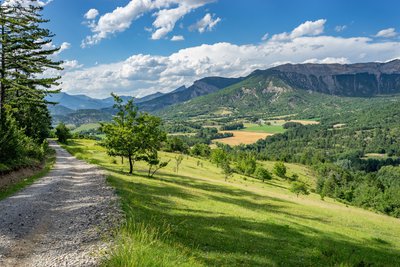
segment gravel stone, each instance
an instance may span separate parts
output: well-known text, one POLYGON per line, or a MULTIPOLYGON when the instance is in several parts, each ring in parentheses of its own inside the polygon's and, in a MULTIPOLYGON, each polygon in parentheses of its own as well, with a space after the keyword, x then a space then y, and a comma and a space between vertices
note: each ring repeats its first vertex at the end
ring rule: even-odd
POLYGON ((50 142, 50 146, 56 150, 57 158, 53 170, 47 175, 15 195, 0 201, 0 266, 87 266, 98 266, 111 242, 112 230, 116 228, 122 217, 117 198, 112 188, 107 185, 104 173, 97 167, 76 159, 54 142, 50 142))

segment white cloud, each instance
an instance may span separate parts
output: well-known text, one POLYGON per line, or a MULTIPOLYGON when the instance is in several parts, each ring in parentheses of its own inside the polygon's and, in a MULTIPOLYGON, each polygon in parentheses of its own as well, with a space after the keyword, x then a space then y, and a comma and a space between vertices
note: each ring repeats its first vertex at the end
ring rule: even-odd
POLYGON ((152 34, 152 38, 153 40, 157 40, 162 38, 174 29, 176 22, 185 15, 191 11, 191 7, 187 5, 181 5, 176 8, 170 9, 163 9, 158 12, 155 14, 156 18, 154 22, 153 23, 154 28, 156 28, 156 31, 152 34))
POLYGON ((129 28, 130 28, 133 22, 144 14, 157 10, 159 10, 152 15, 155 17, 153 24, 154 29, 151 37, 155 40, 163 38, 174 29, 176 22, 191 11, 214 1, 216 0, 131 0, 126 6, 117 8, 111 12, 100 16, 97 22, 89 25, 89 27, 93 34, 86 37, 82 42, 81 46, 84 47, 97 44, 102 40, 116 33, 123 32, 129 28))
POLYGON ((323 26, 318 30, 305 27, 298 27, 294 38, 279 42, 271 39, 259 44, 238 45, 226 43, 205 44, 180 50, 167 56, 145 55, 134 55, 123 61, 105 65, 99 65, 94 67, 77 69, 66 72, 62 79, 65 91, 72 93, 82 93, 97 97, 108 96, 111 91, 136 96, 142 96, 159 91, 166 92, 184 85, 189 85, 196 80, 208 76, 238 77, 247 75, 256 69, 265 69, 278 64, 290 63, 348 63, 378 61, 384 61, 400 57, 400 42, 392 41, 381 41, 367 37, 352 37, 348 38, 331 36, 322 36, 317 34, 322 32, 323 26))
POLYGON ((378 32, 375 36, 376 37, 390 38, 393 37, 397 36, 398 34, 395 30, 395 28, 386 28, 388 29, 384 29, 378 32))
POLYGON ((303 23, 294 29, 292 32, 288 33, 286 32, 278 34, 273 35, 271 39, 273 41, 286 41, 300 37, 305 36, 316 36, 322 34, 324 31, 324 26, 326 22, 326 19, 320 19, 316 21, 307 21, 303 23))
MULTIPOLYGON (((69 49, 71 46, 71 44, 67 42, 63 42, 59 47, 60 47, 60 50, 53 54, 53 56, 57 56, 58 55, 64 51, 69 49)), ((54 49, 57 47, 53 42, 51 42, 43 46, 43 49, 49 50, 54 49)))
POLYGON ((78 64, 80 63, 76 60, 65 60, 61 66, 62 67, 64 68, 64 71, 68 71, 81 68, 84 66, 82 64, 78 64))
POLYGON ((60 50, 57 52, 60 53, 70 48, 71 46, 71 44, 67 42, 63 42, 60 47, 60 50))
POLYGON ((268 39, 269 35, 269 33, 267 33, 263 35, 261 39, 262 41, 266 41, 268 39))
POLYGON ((320 59, 314 58, 306 60, 303 62, 301 63, 306 63, 323 64, 349 64, 350 62, 348 58, 342 57, 341 58, 327 57, 328 58, 320 59))
POLYGON ((212 18, 216 15, 212 15, 209 13, 207 13, 204 17, 195 24, 189 27, 190 30, 196 30, 202 33, 206 31, 212 31, 215 26, 221 21, 221 18, 217 17, 216 19, 212 18))
POLYGON ((84 18, 90 20, 92 20, 96 18, 99 14, 98 10, 93 8, 89 10, 87 11, 89 12, 85 13, 84 18))
POLYGON ((172 37, 171 40, 172 41, 181 41, 185 40, 183 36, 181 35, 176 36, 176 35, 172 37))
POLYGON ((5 0, 2 5, 5 5, 14 6, 20 3, 21 4, 24 6, 30 6, 28 5, 38 6, 42 6, 42 7, 47 5, 53 1, 54 0, 44 0, 46 1, 40 0, 5 0))
POLYGON ((347 25, 338 25, 335 27, 335 31, 337 32, 341 32, 345 30, 346 28, 347 30, 347 25))

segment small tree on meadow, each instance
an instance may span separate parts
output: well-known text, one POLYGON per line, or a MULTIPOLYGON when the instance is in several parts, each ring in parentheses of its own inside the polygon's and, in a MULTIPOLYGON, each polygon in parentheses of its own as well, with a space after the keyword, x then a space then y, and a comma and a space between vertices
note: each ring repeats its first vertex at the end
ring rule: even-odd
POLYGON ((225 180, 226 182, 228 178, 232 177, 233 173, 233 169, 232 169, 228 160, 225 160, 225 161, 221 163, 222 172, 224 175, 225 180))
POLYGON ((272 178, 272 174, 266 169, 260 166, 259 165, 256 169, 254 174, 256 178, 262 180, 263 183, 266 180, 271 180, 272 178))
POLYGON ((110 156, 119 156, 128 158, 130 168, 128 173, 132 174, 134 162, 137 160, 140 148, 138 136, 136 134, 138 111, 137 113, 137 108, 134 104, 132 99, 125 104, 123 104, 122 98, 112 93, 115 103, 113 107, 118 110, 117 114, 113 117, 113 122, 104 124, 101 125, 101 131, 105 133, 106 136, 102 143, 103 146, 107 148, 107 151, 110 156))
POLYGON ((291 186, 290 191, 296 194, 298 198, 299 194, 309 195, 309 191, 308 188, 306 184, 302 182, 294 181, 291 186))
POLYGON ((285 177, 287 171, 286 167, 283 162, 276 162, 274 166, 274 172, 278 177, 285 178, 285 177))
POLYGON ((72 136, 69 129, 64 123, 60 123, 56 128, 56 130, 55 134, 58 139, 58 141, 65 144, 72 136))
POLYGON ((218 168, 219 167, 223 165, 222 164, 226 161, 228 161, 228 156, 226 152, 222 149, 220 148, 216 148, 218 149, 213 149, 211 153, 210 159, 212 163, 216 164, 218 168))
POLYGON ((177 174, 179 171, 179 167, 182 162, 184 158, 182 154, 179 154, 181 155, 175 156, 176 167, 175 170, 177 174))
POLYGON ((149 165, 148 174, 149 177, 153 177, 156 172, 162 168, 166 167, 170 161, 171 160, 167 161, 161 162, 159 156, 158 158, 158 153, 157 151, 153 154, 148 156, 145 160, 148 164, 149 165))
MULTIPOLYGON (((132 174, 134 162, 138 160, 143 160, 147 162, 151 168, 155 166, 164 167, 159 161, 158 155, 157 151, 161 148, 162 143, 166 140, 166 134, 161 128, 161 119, 146 113, 139 113, 131 98, 126 104, 123 104, 123 99, 112 93, 115 102, 114 106, 118 111, 116 115, 111 123, 102 124, 101 129, 106 135, 106 138, 103 140, 102 145, 107 148, 107 151, 110 156, 119 156, 128 158, 130 168, 128 173, 132 174)), ((152 173, 150 169, 150 174, 152 173)))

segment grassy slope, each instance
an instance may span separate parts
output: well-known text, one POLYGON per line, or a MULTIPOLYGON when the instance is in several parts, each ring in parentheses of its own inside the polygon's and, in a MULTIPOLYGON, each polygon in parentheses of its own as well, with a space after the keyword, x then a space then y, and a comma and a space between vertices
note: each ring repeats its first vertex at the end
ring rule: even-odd
POLYGON ((72 129, 72 133, 78 133, 82 131, 86 131, 96 129, 100 127, 100 124, 98 123, 86 123, 88 124, 83 124, 73 130, 72 129))
POLYGON ((43 167, 30 177, 27 177, 21 181, 11 185, 6 188, 2 190, 0 190, 0 200, 1 200, 10 196, 30 185, 34 183, 35 181, 44 176, 51 170, 56 160, 55 153, 54 149, 49 149, 43 164, 43 167))
MULTIPOLYGON (((329 266, 336 265, 349 266, 373 263, 377 266, 400 266, 400 220, 357 208, 347 206, 329 199, 322 202, 316 194, 298 198, 287 190, 289 184, 276 178, 265 184, 258 181, 236 175, 227 182, 224 181, 221 171, 207 161, 200 160, 204 167, 197 167, 198 159, 185 157, 178 174, 173 172, 173 161, 153 179, 147 178, 141 171, 132 176, 126 174, 127 166, 113 163, 113 159, 107 156, 102 148, 91 141, 78 140, 67 147, 70 152, 92 163, 97 163, 109 171, 109 181, 116 188, 127 216, 127 225, 121 229, 113 252, 106 266, 182 266, 186 265, 249 266, 329 266)), ((311 174, 304 166, 288 164, 289 174, 295 172, 312 184, 311 174)), ((173 158, 174 154, 161 153, 164 159, 173 158)), ((265 165, 271 170, 273 163, 267 161, 265 165)), ((136 170, 146 168, 141 164, 137 164, 136 170)))

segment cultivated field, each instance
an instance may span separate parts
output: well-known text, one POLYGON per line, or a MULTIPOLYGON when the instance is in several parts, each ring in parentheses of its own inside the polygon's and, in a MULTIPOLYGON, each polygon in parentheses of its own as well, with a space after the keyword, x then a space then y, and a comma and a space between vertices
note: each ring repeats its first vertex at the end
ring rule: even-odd
POLYGON ((267 138, 265 137, 273 135, 273 133, 257 132, 251 132, 245 131, 239 130, 241 131, 220 131, 223 132, 228 132, 233 133, 233 135, 235 136, 226 138, 213 140, 214 144, 218 142, 234 146, 242 144, 250 144, 254 143, 260 139, 267 138))
MULTIPOLYGON (((96 145, 94 141, 77 140, 67 148, 78 157, 101 166, 109 173, 109 182, 114 186, 122 201, 122 207, 126 214, 127 223, 119 230, 114 248, 104 266, 360 266, 400 266, 400 220, 339 203, 327 198, 323 202, 317 194, 298 197, 289 191, 290 183, 277 177, 265 183, 238 174, 225 182, 220 169, 205 160, 185 156, 178 173, 174 172, 176 154, 168 153, 161 153, 163 160, 171 159, 170 164, 153 178, 146 177, 146 165, 142 163, 135 164, 135 175, 127 175, 128 167, 126 162, 121 166, 120 159, 107 156, 103 148, 96 145)), ((298 173, 301 178, 311 183, 315 180, 310 170, 303 166, 287 164, 289 173, 298 173)), ((265 166, 270 170, 273 163, 265 162, 265 166)))
POLYGON ((282 124, 274 123, 275 124, 267 125, 249 124, 244 124, 245 128, 240 131, 256 132, 259 132, 271 134, 281 133, 285 132, 285 130, 282 126, 282 124))

